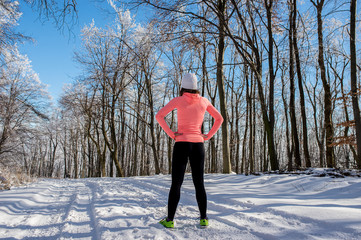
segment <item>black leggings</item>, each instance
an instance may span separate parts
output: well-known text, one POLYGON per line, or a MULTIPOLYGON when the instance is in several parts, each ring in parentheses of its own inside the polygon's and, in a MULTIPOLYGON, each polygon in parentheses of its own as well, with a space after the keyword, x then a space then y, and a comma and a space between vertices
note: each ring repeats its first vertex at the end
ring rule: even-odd
POLYGON ((174 146, 173 152, 172 167, 172 183, 169 194, 168 205, 168 219, 173 220, 175 215, 175 214, 180 197, 181 184, 182 185, 187 164, 189 157, 192 173, 192 177, 196 192, 196 197, 200 213, 201 220, 202 219, 206 218, 207 203, 207 199, 206 192, 204 186, 204 143, 180 142, 176 142, 174 146))

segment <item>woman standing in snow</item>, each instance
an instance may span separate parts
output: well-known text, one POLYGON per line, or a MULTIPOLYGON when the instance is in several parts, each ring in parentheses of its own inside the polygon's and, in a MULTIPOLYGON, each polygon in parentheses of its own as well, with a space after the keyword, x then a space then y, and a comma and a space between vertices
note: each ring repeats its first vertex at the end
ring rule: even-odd
POLYGON ((189 157, 192 173, 192 177, 196 192, 196 197, 200 213, 200 226, 208 226, 207 209, 207 198, 204 186, 204 141, 209 139, 217 132, 223 121, 221 114, 215 108, 206 98, 200 96, 197 87, 197 79, 195 74, 187 73, 182 77, 180 96, 173 99, 156 114, 156 119, 167 135, 176 141, 173 149, 172 170, 172 182, 169 194, 168 203, 168 216, 159 222, 164 226, 170 229, 174 227, 174 218, 176 210, 180 197, 180 191, 183 181, 187 163, 189 157), (164 117, 174 109, 177 109, 178 125, 178 131, 174 132, 170 129, 165 120, 164 117), (201 128, 206 110, 208 111, 215 120, 214 124, 208 134, 202 134, 201 128))

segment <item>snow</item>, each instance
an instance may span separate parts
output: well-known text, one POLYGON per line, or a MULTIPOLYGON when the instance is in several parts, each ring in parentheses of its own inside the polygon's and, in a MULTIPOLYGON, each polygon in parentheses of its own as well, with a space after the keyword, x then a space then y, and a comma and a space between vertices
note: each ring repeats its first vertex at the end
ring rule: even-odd
POLYGON ((175 229, 166 229, 157 222, 166 215, 168 193, 171 180, 170 175, 163 175, 147 177, 116 178, 68 179, 43 179, 28 185, 0 192, 0 239, 168 239, 361 239, 361 178, 353 177, 340 178, 318 177, 307 175, 264 175, 258 176, 206 174, 205 181, 208 198, 208 213, 211 226, 202 230, 198 225, 198 210, 191 175, 187 173, 182 189, 182 193, 175 220, 175 229))

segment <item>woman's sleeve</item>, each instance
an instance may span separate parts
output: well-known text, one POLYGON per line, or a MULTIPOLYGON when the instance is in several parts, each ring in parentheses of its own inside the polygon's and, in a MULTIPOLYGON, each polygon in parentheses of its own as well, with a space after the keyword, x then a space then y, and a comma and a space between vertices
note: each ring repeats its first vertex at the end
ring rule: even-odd
POLYGON ((167 135, 173 139, 175 139, 175 135, 166 122, 164 118, 174 109, 176 108, 176 99, 173 99, 161 109, 158 112, 155 117, 157 121, 165 132, 167 133, 167 135))
POLYGON ((207 138, 204 139, 207 140, 211 139, 216 132, 217 132, 221 125, 223 121, 223 117, 221 115, 217 110, 209 101, 210 100, 206 100, 208 105, 206 109, 215 120, 215 121, 212 127, 207 135, 207 138))

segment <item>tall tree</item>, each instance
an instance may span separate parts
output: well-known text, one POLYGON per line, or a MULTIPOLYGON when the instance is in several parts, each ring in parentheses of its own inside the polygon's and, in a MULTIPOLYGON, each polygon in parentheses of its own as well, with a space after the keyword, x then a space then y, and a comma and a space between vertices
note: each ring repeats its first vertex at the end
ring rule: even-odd
POLYGON ((217 81, 220 103, 220 108, 221 114, 224 119, 222 126, 222 140, 223 162, 223 173, 231 173, 230 151, 229 144, 228 119, 227 106, 227 102, 225 93, 225 89, 223 69, 224 60, 225 44, 225 30, 226 20, 225 16, 226 12, 226 6, 227 0, 218 0, 218 4, 217 6, 218 10, 217 13, 219 21, 218 34, 218 47, 217 70, 217 81))
POLYGON ((268 63, 269 67, 268 72, 269 70, 269 98, 268 102, 269 108, 269 114, 270 136, 274 136, 275 113, 274 112, 274 88, 275 80, 274 59, 274 45, 273 28, 273 24, 274 12, 273 14, 274 1, 272 0, 264 0, 265 7, 266 9, 267 21, 268 43, 268 63))
POLYGON ((350 17, 350 38, 351 70, 350 68, 351 76, 351 89, 352 103, 356 132, 357 154, 357 158, 356 160, 358 169, 361 169, 361 125, 360 112, 358 100, 358 96, 357 77, 357 69, 356 46, 356 8, 357 0, 351 0, 350 9, 351 16, 350 17))
MULTIPOLYGON (((243 33, 244 31, 245 38, 237 36, 229 25, 226 26, 226 30, 227 36, 229 36, 234 44, 238 52, 242 57, 245 62, 249 65, 254 74, 257 85, 259 99, 261 106, 262 117, 266 133, 268 153, 270 160, 272 170, 279 170, 279 162, 277 156, 274 138, 274 125, 272 125, 272 121, 275 117, 270 115, 275 111, 270 112, 268 111, 274 107, 271 102, 268 109, 265 97, 264 89, 262 81, 262 64, 261 51, 256 39, 258 39, 256 25, 254 17, 254 12, 250 2, 246 2, 246 11, 248 15, 246 21, 246 15, 241 12, 241 3, 231 0, 233 6, 238 19, 240 22, 243 33), (251 22, 248 27, 247 21, 251 22), (244 41, 244 45, 240 43, 244 41)), ((274 98, 270 96, 271 99, 274 98)))
POLYGON ((298 86, 301 108, 302 125, 303 131, 302 130, 303 138, 303 149, 306 165, 306 167, 311 167, 311 163, 309 151, 308 140, 307 120, 306 113, 305 99, 303 87, 303 81, 301 69, 301 64, 298 44, 297 27, 297 21, 296 23, 297 15, 297 0, 291 0, 293 6, 292 9, 294 12, 292 18, 292 38, 294 54, 296 66, 296 70, 298 81, 298 86))
POLYGON ((326 132, 326 159, 327 167, 331 168, 335 167, 335 161, 333 145, 332 146, 333 141, 333 137, 334 133, 332 119, 332 103, 331 88, 326 76, 326 71, 324 59, 324 52, 323 29, 323 19, 322 12, 325 4, 325 0, 310 0, 316 9, 317 13, 317 23, 318 45, 318 63, 320 70, 321 80, 323 85, 324 95, 324 125, 326 132))
POLYGON ((301 160, 299 146, 299 140, 297 126, 295 106, 295 88, 294 79, 295 75, 294 70, 294 46, 293 42, 294 40, 293 36, 295 27, 296 29, 295 22, 296 10, 293 2, 294 0, 289 1, 289 26, 290 24, 289 33, 289 68, 290 90, 290 102, 289 106, 290 110, 291 128, 292 140, 294 152, 293 150, 295 161, 296 167, 298 170, 301 166, 301 160))
POLYGON ((3 161, 13 161, 21 140, 25 139, 29 139, 36 129, 41 120, 48 120, 48 118, 44 113, 46 108, 45 106, 47 95, 44 85, 40 83, 38 76, 33 70, 27 57, 20 54, 16 46, 13 46, 13 49, 6 49, 4 56, 3 63, 0 69, 0 163, 3 161), (2 157, 5 155, 9 156, 6 158, 2 157))

